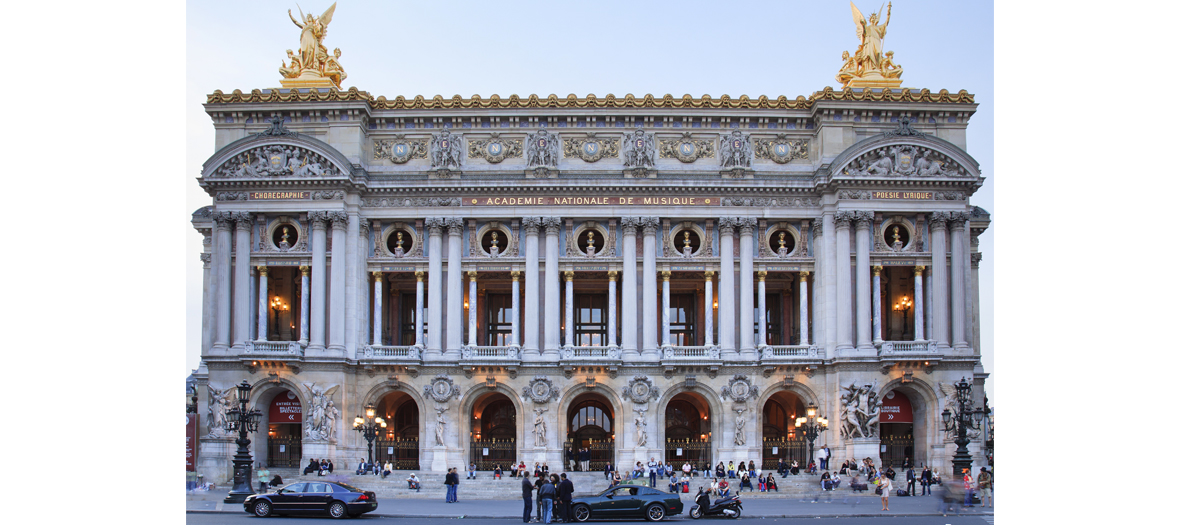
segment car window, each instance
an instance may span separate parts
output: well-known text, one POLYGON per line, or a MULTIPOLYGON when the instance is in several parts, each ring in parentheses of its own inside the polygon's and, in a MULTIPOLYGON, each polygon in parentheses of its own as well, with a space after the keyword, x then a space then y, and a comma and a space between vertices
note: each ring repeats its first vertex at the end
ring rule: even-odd
POLYGON ((306 492, 311 493, 324 493, 329 492, 328 486, 324 483, 308 483, 306 492))
POLYGON ((293 483, 286 486, 281 489, 283 492, 290 493, 300 493, 304 492, 304 488, 306 485, 306 483, 293 483))
POLYGON ((641 488, 641 494, 644 495, 656 495, 660 494, 660 492, 654 489, 650 488, 641 488))
POLYGON ((360 489, 355 487, 348 484, 342 483, 336 483, 334 486, 335 492, 355 492, 359 493, 364 492, 360 489))

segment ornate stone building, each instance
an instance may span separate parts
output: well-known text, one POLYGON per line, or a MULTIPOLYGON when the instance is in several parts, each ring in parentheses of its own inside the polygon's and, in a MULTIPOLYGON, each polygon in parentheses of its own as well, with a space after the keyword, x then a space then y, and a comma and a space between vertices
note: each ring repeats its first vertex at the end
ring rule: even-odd
POLYGON ((835 459, 872 457, 898 465, 903 457, 947 469, 955 448, 941 428, 949 384, 967 377, 982 402, 977 238, 989 226, 989 214, 968 200, 984 181, 965 144, 965 129, 977 106, 968 92, 827 88, 806 98, 528 97, 386 99, 362 91, 306 88, 211 94, 204 106, 216 130, 216 146, 197 181, 212 200, 191 217, 205 241, 202 340, 200 469, 208 479, 226 479, 234 446, 224 429, 224 393, 245 379, 266 418, 252 444, 256 459, 278 466, 324 457, 349 466, 366 453, 366 443, 350 423, 370 403, 389 425, 375 444, 376 454, 406 468, 441 470, 476 461, 562 464, 564 447, 592 448, 593 468, 648 459, 683 462, 807 460, 806 445, 794 422, 812 402, 831 424, 814 446, 830 445, 835 459))

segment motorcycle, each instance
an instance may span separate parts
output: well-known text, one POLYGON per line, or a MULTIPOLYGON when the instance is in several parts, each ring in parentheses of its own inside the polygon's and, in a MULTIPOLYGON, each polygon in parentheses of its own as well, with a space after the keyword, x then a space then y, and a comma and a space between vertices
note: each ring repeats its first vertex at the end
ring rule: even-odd
POLYGON ((689 516, 694 519, 699 519, 704 516, 725 516, 734 519, 741 517, 742 508, 739 492, 732 496, 722 498, 710 504, 707 493, 702 490, 698 494, 695 500, 696 504, 689 511, 689 516))

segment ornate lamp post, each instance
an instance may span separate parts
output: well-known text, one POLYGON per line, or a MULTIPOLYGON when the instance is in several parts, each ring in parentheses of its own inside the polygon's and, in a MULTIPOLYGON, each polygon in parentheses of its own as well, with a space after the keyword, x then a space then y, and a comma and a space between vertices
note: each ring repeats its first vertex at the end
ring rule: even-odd
POLYGON ((383 418, 375 415, 375 408, 371 402, 365 406, 365 417, 356 416, 354 420, 354 430, 361 432, 368 443, 368 462, 373 464, 373 441, 378 435, 381 429, 387 428, 387 424, 383 418))
POLYGON ((967 434, 969 430, 973 430, 981 428, 984 412, 981 408, 971 408, 971 384, 963 377, 961 381, 955 384, 957 399, 956 409, 953 414, 948 406, 942 413, 945 432, 957 432, 954 442, 957 446, 956 452, 953 458, 954 475, 961 475, 964 469, 970 469, 972 464, 971 457, 967 447, 970 441, 967 434))
POLYGON ((242 503, 248 495, 254 494, 251 484, 252 480, 252 458, 248 447, 251 442, 248 437, 248 433, 257 431, 261 412, 256 408, 248 408, 249 398, 252 386, 244 380, 237 387, 237 396, 238 406, 229 410, 226 414, 227 418, 227 431, 238 431, 238 438, 235 442, 238 446, 234 459, 234 485, 223 503, 242 503))
POLYGON ((893 311, 901 312, 903 316, 903 323, 902 325, 903 329, 902 338, 906 338, 905 332, 905 328, 908 324, 908 314, 913 305, 913 300, 904 295, 893 307, 893 311))
POLYGON ((828 420, 821 416, 817 416, 817 411, 818 407, 813 403, 809 403, 807 407, 807 416, 796 418, 795 424, 796 428, 801 430, 804 438, 808 440, 809 446, 809 465, 814 459, 814 442, 820 433, 827 430, 828 426, 828 420))

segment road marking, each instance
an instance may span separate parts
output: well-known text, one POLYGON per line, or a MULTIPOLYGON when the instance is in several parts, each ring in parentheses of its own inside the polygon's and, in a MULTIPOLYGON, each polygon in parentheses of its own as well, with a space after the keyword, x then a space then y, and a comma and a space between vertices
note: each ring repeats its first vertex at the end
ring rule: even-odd
POLYGON ((991 516, 981 516, 982 519, 990 525, 994 525, 995 521, 994 519, 994 515, 989 515, 991 516))

